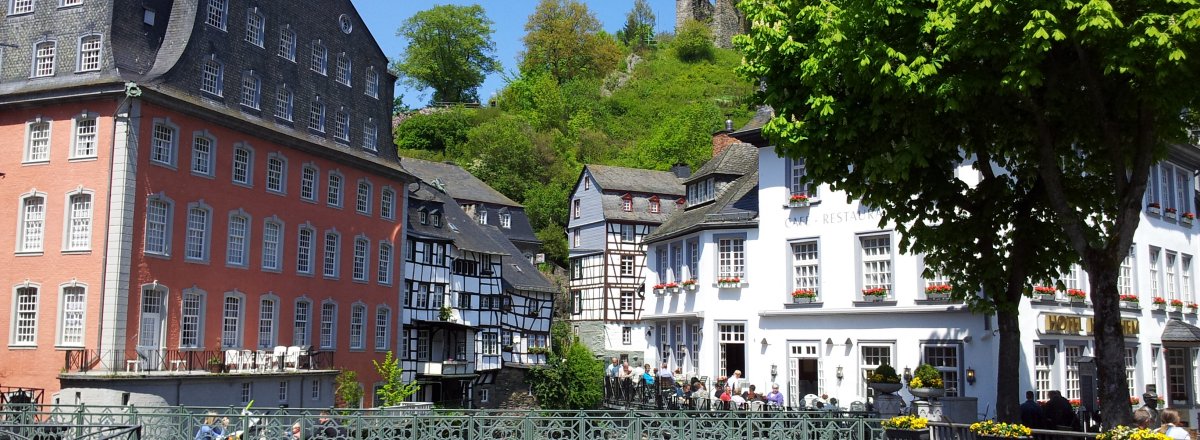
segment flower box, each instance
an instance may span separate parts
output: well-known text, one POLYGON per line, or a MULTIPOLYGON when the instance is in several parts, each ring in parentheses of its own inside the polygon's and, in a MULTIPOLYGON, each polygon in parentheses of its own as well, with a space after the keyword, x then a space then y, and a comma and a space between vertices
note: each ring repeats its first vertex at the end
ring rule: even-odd
POLYGON ((1133 308, 1139 308, 1139 297, 1135 294, 1121 294, 1119 299, 1124 307, 1133 308))
POLYGON ((1161 215, 1161 206, 1157 203, 1151 203, 1147 205, 1147 211, 1152 215, 1158 216, 1161 215))
POLYGON ((1000 439, 1027 438, 1031 438, 1032 434, 1031 429, 1023 425, 1014 423, 1002 423, 989 420, 974 423, 969 426, 969 431, 977 437, 975 438, 981 440, 1000 439))
POLYGON ((810 201, 809 197, 805 194, 791 194, 788 199, 787 206, 793 208, 806 207, 810 205, 810 201))
POLYGON ((1184 212, 1180 217, 1180 223, 1190 228, 1193 224, 1195 219, 1195 213, 1189 212, 1184 212))
POLYGON ((1177 312, 1182 312, 1185 306, 1185 303, 1181 300, 1177 299, 1173 299, 1170 303, 1171 307, 1177 312))
POLYGON ((653 291, 656 296, 661 296, 665 295, 665 288, 663 288, 656 286, 653 290, 653 291))
POLYGON ((915 415, 905 415, 890 418, 881 422, 888 440, 928 440, 930 432, 927 418, 915 415))
POLYGON ((816 297, 816 293, 815 290, 802 288, 794 290, 791 294, 794 303, 799 304, 811 303, 815 301, 816 297))
POLYGON ((815 299, 811 297, 793 297, 792 299, 794 304, 807 304, 815 302, 815 299))
POLYGON ((939 301, 945 301, 949 299, 949 293, 940 292, 932 293, 926 292, 926 300, 939 301))
POLYGON ((668 282, 663 287, 667 293, 671 294, 675 294, 679 292, 679 284, 674 282, 668 282))
POLYGON ((1039 286, 1033 286, 1033 292, 1034 298, 1039 300, 1046 301, 1054 301, 1056 298, 1056 288, 1051 286, 1039 286))
POLYGON ((1191 303, 1188 305, 1188 309, 1189 309, 1191 313, 1200 313, 1200 304, 1196 303, 1191 303))
POLYGON ((930 432, 927 430, 917 430, 895 429, 885 429, 885 435, 888 440, 928 440, 930 437, 930 432))
POLYGON ((690 279, 682 282, 681 284, 683 289, 690 292, 694 292, 698 289, 698 285, 695 279, 690 279))
POLYGON ((885 300, 888 296, 889 292, 887 288, 881 287, 876 287, 874 288, 863 289, 862 292, 865 301, 876 302, 881 302, 885 300))
POLYGON ((1082 303, 1086 301, 1087 296, 1086 292, 1080 289, 1068 289, 1066 293, 1067 298, 1073 303, 1082 303))
POLYGON ((1177 210, 1174 208, 1167 208, 1165 211, 1165 217, 1170 220, 1176 220, 1177 218, 1177 210))
POLYGON ((925 287, 926 300, 945 300, 949 299, 952 289, 952 287, 948 284, 930 284, 925 287))
POLYGON ((741 286, 741 281, 740 277, 728 277, 724 278, 718 278, 717 283, 720 288, 736 288, 741 286))

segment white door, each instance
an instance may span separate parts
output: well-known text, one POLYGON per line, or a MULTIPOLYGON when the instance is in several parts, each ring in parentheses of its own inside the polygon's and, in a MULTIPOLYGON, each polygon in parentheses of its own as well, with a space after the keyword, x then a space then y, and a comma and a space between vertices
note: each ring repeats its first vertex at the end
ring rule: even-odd
POLYGON ((143 370, 154 370, 161 369, 161 355, 164 315, 164 293, 160 290, 147 289, 143 291, 140 322, 139 327, 139 339, 137 349, 137 356, 143 370))

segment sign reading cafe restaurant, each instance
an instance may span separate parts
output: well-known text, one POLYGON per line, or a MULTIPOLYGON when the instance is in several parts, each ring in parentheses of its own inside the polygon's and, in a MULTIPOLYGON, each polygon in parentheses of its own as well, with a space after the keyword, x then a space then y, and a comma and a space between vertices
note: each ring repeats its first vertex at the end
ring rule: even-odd
MULTIPOLYGON (((1094 318, 1090 316, 1069 315, 1061 314, 1043 313, 1038 321, 1038 334, 1089 336, 1093 334, 1094 318)), ((1121 323, 1124 337, 1136 337, 1139 333, 1140 328, 1139 321, 1135 318, 1122 318, 1121 323)))

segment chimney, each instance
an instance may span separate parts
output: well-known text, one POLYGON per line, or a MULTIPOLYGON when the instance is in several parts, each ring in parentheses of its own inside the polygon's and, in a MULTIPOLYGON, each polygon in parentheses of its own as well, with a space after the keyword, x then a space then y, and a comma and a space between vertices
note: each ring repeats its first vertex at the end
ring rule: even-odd
POLYGON ((672 166, 670 170, 677 178, 681 179, 685 179, 691 176, 690 166, 682 163, 677 163, 672 166))
POLYGON ((738 140, 731 136, 733 129, 733 121, 730 119, 726 119, 724 130, 713 133, 712 138, 712 156, 715 157, 719 155, 722 151, 730 145, 739 142, 738 140))

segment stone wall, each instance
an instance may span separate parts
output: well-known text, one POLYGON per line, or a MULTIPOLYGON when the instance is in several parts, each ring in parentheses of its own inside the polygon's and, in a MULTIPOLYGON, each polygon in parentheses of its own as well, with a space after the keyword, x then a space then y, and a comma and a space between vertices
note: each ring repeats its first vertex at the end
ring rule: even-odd
POLYGON ((709 0, 676 0, 676 29, 682 26, 687 20, 692 19, 707 23, 712 31, 715 46, 723 48, 732 48, 731 38, 746 31, 748 24, 743 15, 736 7, 738 0, 715 0, 715 4, 709 0))

